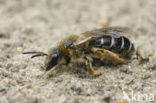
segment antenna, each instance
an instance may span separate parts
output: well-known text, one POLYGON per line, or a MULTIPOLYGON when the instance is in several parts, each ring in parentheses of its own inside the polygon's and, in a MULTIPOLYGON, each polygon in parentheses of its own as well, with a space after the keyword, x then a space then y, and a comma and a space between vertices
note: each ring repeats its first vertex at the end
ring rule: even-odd
POLYGON ((35 54, 30 57, 32 58, 40 56, 47 56, 49 55, 43 52, 39 52, 32 51, 28 52, 24 52, 21 54, 35 54))

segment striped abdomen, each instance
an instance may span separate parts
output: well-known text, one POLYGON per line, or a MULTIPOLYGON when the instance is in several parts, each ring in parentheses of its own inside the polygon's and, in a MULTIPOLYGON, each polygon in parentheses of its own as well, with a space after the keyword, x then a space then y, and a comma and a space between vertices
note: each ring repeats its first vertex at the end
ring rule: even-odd
POLYGON ((111 36, 105 36, 107 37, 100 38, 96 40, 91 42, 90 45, 95 47, 102 48, 109 50, 116 53, 121 54, 124 56, 130 54, 134 51, 134 46, 132 42, 127 38, 123 36, 113 36, 115 37, 111 36))

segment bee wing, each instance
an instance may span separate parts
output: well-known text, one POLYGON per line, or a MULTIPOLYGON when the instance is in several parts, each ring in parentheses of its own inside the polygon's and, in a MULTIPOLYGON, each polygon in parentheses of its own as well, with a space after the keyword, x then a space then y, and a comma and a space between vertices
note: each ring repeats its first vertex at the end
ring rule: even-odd
POLYGON ((87 43, 88 43, 93 40, 98 40, 96 39, 102 38, 106 36, 110 36, 113 37, 118 38, 122 35, 131 34, 132 31, 128 28, 126 27, 105 27, 107 28, 96 29, 92 31, 85 32, 79 35, 81 36, 79 38, 73 45, 74 48, 78 48, 82 46, 87 43))

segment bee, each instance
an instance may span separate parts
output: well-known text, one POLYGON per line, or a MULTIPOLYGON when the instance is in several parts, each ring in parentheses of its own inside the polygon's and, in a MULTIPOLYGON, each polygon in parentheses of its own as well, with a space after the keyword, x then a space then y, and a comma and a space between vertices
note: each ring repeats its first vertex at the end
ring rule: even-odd
POLYGON ((68 65, 71 61, 82 62, 86 65, 87 72, 91 75, 94 76, 98 76, 102 74, 102 73, 95 70, 94 69, 92 65, 94 59, 99 59, 97 60, 103 61, 108 60, 114 64, 122 64, 127 63, 128 59, 134 54, 135 49, 134 44, 126 37, 129 35, 133 34, 133 33, 129 28, 125 27, 105 27, 107 28, 103 28, 85 32, 79 35, 73 34, 59 41, 56 46, 50 49, 47 53, 41 52, 25 52, 22 54, 34 54, 31 58, 37 57, 40 56, 46 56, 45 63, 44 61, 46 70, 47 71, 45 75, 53 74, 54 71, 58 69, 68 65))

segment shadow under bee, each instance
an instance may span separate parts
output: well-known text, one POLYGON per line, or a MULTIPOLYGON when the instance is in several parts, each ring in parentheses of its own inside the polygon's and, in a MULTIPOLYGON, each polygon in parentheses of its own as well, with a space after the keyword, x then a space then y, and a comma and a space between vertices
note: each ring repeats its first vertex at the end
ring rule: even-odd
POLYGON ((59 76, 65 73, 66 74, 68 74, 76 77, 79 78, 83 79, 88 78, 96 78, 91 76, 85 71, 87 71, 86 67, 84 63, 73 63, 73 61, 70 65, 66 66, 63 67, 57 70, 56 73, 55 73, 51 76, 49 77, 54 77, 54 78, 59 76))
MULTIPOLYGON (((91 76, 88 72, 85 71, 87 71, 87 67, 86 67, 85 63, 81 62, 82 63, 77 63, 73 62, 68 66, 63 69, 64 70, 60 69, 59 69, 55 75, 55 76, 59 76, 59 75, 64 73, 64 72, 73 76, 78 77, 76 78, 86 79, 86 78, 90 79, 94 79, 96 78, 95 76, 91 76)), ((105 61, 106 62, 96 59, 94 59, 92 64, 93 64, 94 69, 98 71, 99 71, 101 67, 105 68, 110 67, 110 69, 112 69, 111 67, 115 67, 120 65, 116 65, 114 64, 110 61, 109 60, 105 61)))

